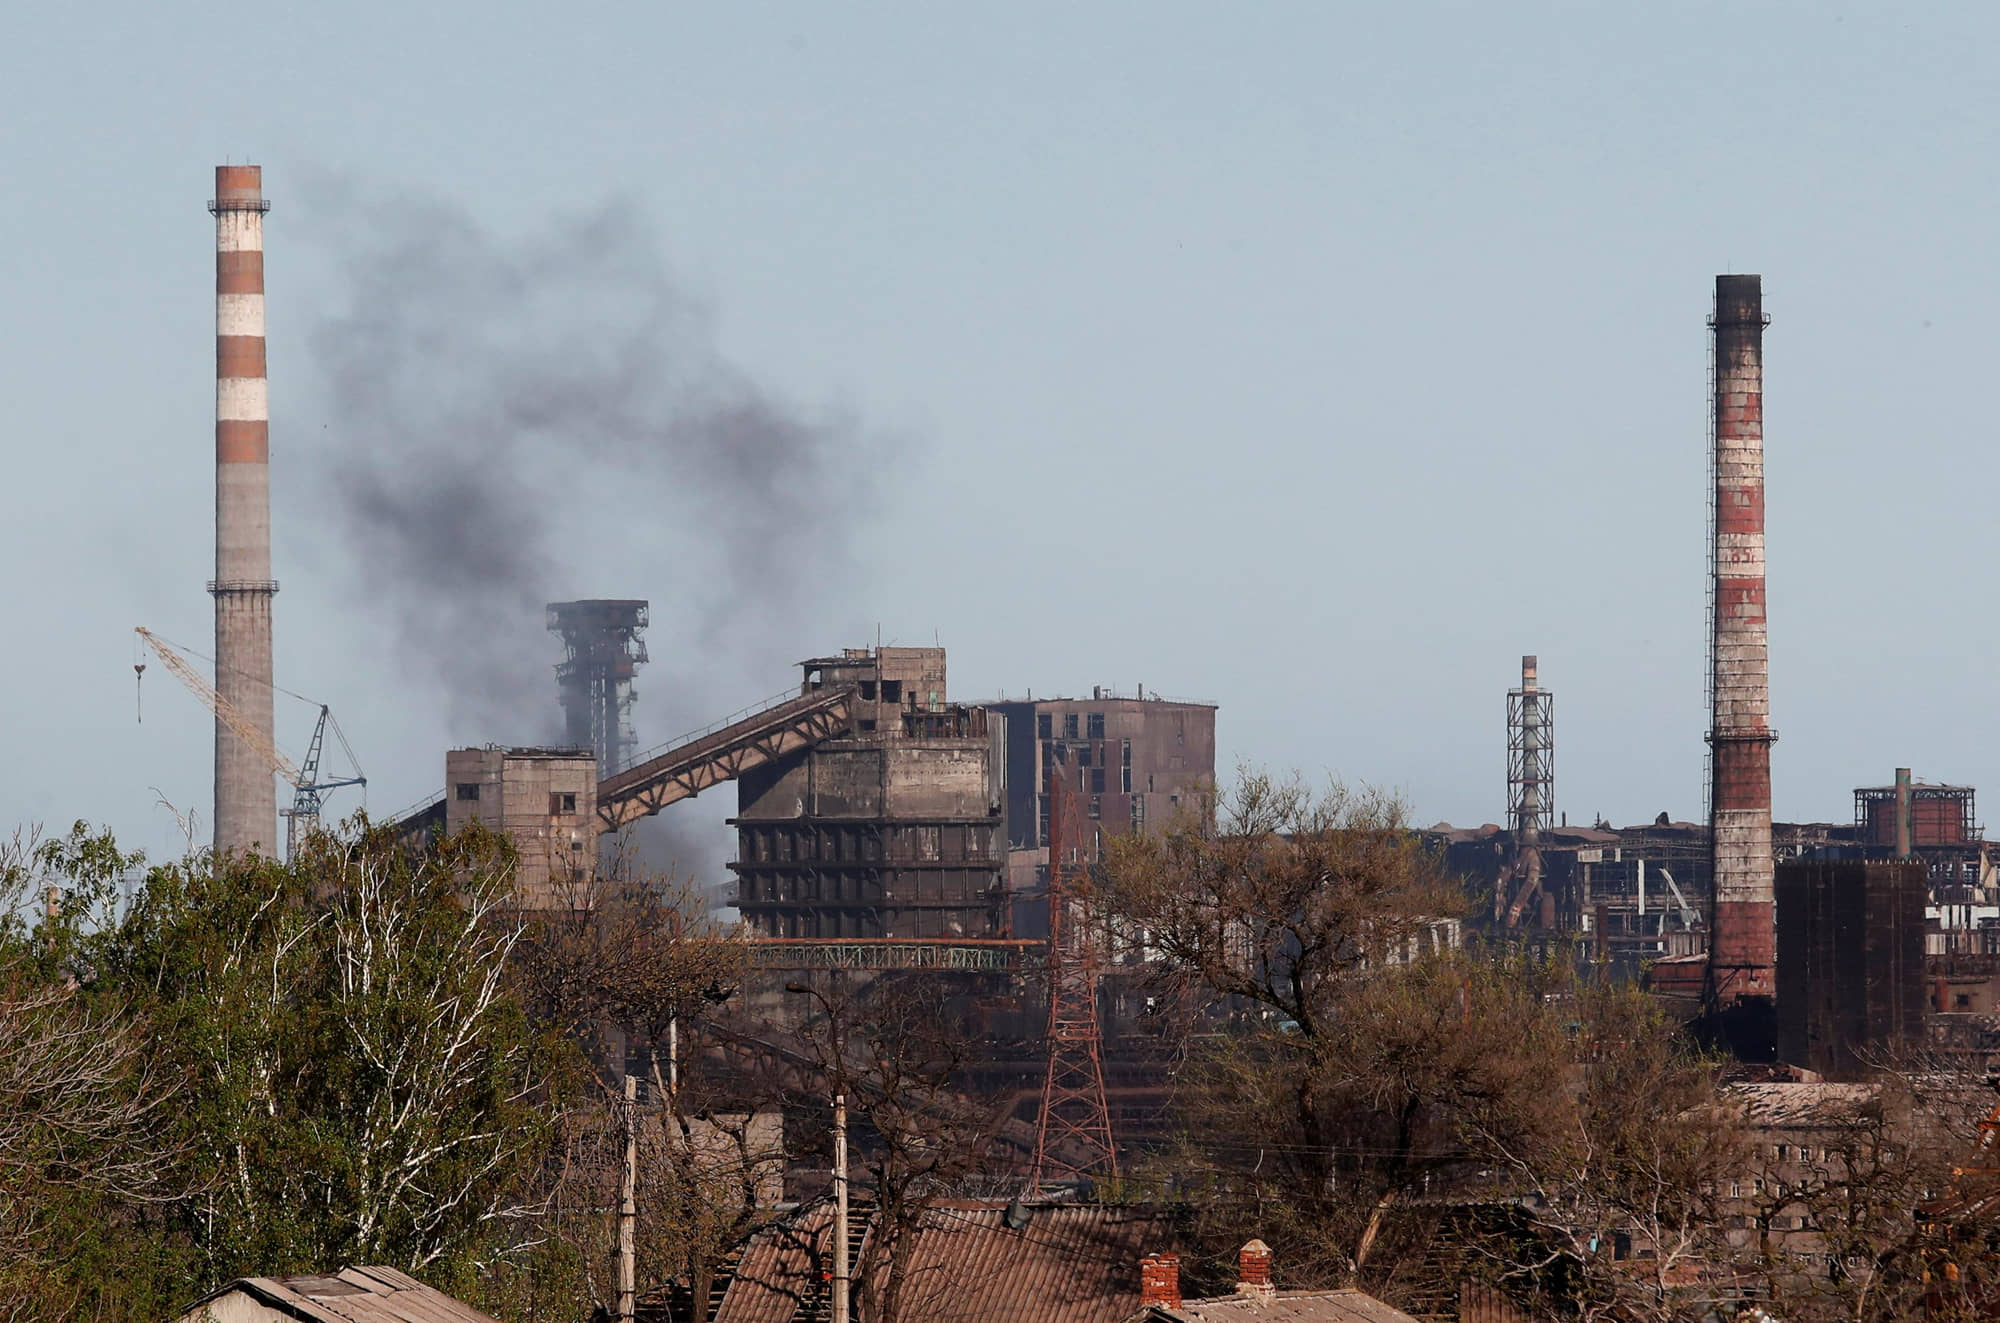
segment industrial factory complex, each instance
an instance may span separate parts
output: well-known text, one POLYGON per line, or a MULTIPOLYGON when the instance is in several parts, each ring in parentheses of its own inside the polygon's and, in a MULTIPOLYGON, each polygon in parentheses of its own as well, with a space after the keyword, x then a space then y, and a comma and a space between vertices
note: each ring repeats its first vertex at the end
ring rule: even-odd
MULTIPOLYGON (((956 977, 1034 979, 1063 962, 1059 892, 1066 859, 1084 868, 1116 834, 1160 832, 1209 812, 1216 778, 1216 703, 1168 699, 1145 688, 969 703, 951 693, 943 647, 845 647, 801 638, 797 689, 658 748, 643 750, 632 720, 635 677, 646 663, 647 601, 605 599, 549 603, 546 624, 561 646, 549 700, 561 706, 566 740, 560 747, 476 746, 441 752, 443 792, 395 823, 413 844, 479 821, 507 832, 519 847, 518 897, 525 907, 558 905, 609 856, 600 843, 675 802, 732 786, 733 905, 767 969, 925 969, 956 977)), ((1606 972, 1639 979, 1743 1058, 1848 1070, 1871 1045, 1920 1040, 1985 1051, 1987 1016, 2000 1005, 2000 890, 1969 786, 1924 783, 1900 768, 1884 784, 1859 787, 1837 822, 1773 823, 1764 540, 1763 347, 1766 325, 1760 276, 1717 276, 1712 319, 1708 807, 1706 821, 1571 825, 1557 801, 1555 701, 1533 656, 1506 695, 1505 825, 1429 828, 1427 839, 1474 891, 1465 939, 1559 948, 1606 972)), ((316 786, 272 751, 272 599, 262 243, 266 207, 257 166, 227 166, 216 171, 216 475, 214 844, 218 851, 274 850, 280 840, 274 774, 285 773, 302 795, 316 786)), ((1105 970, 1103 1036, 1110 1043, 1121 1026, 1116 970, 1105 970)))

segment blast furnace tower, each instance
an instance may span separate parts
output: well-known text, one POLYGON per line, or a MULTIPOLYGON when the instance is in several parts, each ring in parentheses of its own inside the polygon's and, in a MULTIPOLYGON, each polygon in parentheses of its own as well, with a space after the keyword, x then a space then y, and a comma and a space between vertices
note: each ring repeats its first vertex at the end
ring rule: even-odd
MULTIPOLYGON (((270 744, 274 734, 272 607, 278 585, 271 578, 263 220, 269 206, 261 194, 261 166, 218 166, 210 209, 216 223, 216 570, 208 588, 215 602, 215 683, 218 694, 270 744)), ((277 799, 272 765, 218 717, 214 729, 214 845, 219 853, 276 852, 277 799)))
POLYGON ((649 604, 643 600, 592 599, 547 604, 547 629, 563 638, 567 657, 556 668, 568 744, 595 752, 602 775, 609 776, 627 766, 638 752, 632 710, 636 695, 633 682, 637 668, 649 660, 642 633, 648 624, 649 604))

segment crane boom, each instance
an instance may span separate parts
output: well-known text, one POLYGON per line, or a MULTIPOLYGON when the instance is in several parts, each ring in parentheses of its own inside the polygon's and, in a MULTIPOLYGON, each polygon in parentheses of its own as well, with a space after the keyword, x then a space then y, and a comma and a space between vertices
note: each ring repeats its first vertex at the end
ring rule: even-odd
POLYGON ((136 631, 171 672, 233 733, 268 762, 275 771, 294 787, 299 784, 300 774, 296 766, 240 712, 225 700, 208 680, 173 648, 146 628, 137 626, 136 631))

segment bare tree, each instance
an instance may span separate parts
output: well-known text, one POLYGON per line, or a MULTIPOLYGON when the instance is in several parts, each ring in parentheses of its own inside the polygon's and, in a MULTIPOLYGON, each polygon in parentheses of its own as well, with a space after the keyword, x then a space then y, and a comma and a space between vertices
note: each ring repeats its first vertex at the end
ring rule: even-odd
MULTIPOLYGON (((871 1233, 853 1270, 858 1315, 882 1323, 896 1323, 923 1300, 925 1283, 915 1280, 911 1258, 921 1228, 939 1200, 995 1174, 994 1140, 1003 1110, 963 1092, 963 1073, 976 1049, 932 980, 878 975, 858 985, 837 976, 819 985, 790 984, 787 991, 811 1003, 812 1010, 787 1049, 763 1054, 781 1072, 802 1115, 825 1119, 832 1094, 847 1097, 857 1184, 872 1204, 871 1233)), ((819 1126, 795 1138, 794 1152, 829 1152, 827 1130, 819 1126)))
POLYGON ((1715 1063, 1703 1058, 1681 1031, 1635 990, 1585 989, 1551 1002, 1546 1012, 1566 1030, 1566 1050, 1546 1058, 1565 1082, 1535 1126, 1510 1132, 1480 1123, 1477 1146, 1497 1163, 1503 1182, 1535 1229, 1541 1257, 1489 1257, 1492 1277, 1505 1285, 1534 1287, 1534 1275, 1562 1263, 1563 1304, 1582 1318, 1661 1319, 1680 1317, 1692 1286, 1706 1276, 1733 1271, 1726 1218, 1730 1183, 1742 1177, 1750 1150, 1738 1117, 1717 1093, 1715 1063))
POLYGON ((1189 814, 1161 837, 1127 836, 1113 842, 1102 888, 1116 920, 1155 953, 1158 976, 1195 990, 1206 1009, 1190 1054, 1179 1095, 1187 1149, 1173 1164, 1178 1183, 1203 1182, 1207 1207, 1254 1225, 1226 1228, 1235 1239, 1276 1230, 1287 1238, 1295 1279, 1332 1283, 1364 1271, 1396 1202, 1432 1190, 1474 1161, 1464 1135, 1473 1118, 1495 1131, 1527 1124, 1558 1077, 1546 1069, 1550 1047, 1536 987, 1445 950, 1468 901, 1405 823, 1403 806, 1393 794, 1337 784, 1318 794, 1298 782, 1252 773, 1222 800, 1219 815, 1189 814))

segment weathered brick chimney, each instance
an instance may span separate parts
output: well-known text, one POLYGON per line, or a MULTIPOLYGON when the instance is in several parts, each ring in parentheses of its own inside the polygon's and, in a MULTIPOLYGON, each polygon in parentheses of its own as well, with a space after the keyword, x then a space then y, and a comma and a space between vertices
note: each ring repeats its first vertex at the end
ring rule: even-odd
POLYGON ((1252 1297, 1262 1301, 1274 1299, 1276 1292, 1272 1280, 1272 1250, 1260 1239, 1252 1239, 1239 1250, 1239 1279, 1236 1290, 1238 1294, 1252 1297))
POLYGON ((1145 1256, 1140 1262, 1141 1282, 1141 1307, 1158 1306, 1177 1309, 1183 1303, 1179 1283, 1179 1258, 1175 1252, 1164 1252, 1145 1256))

